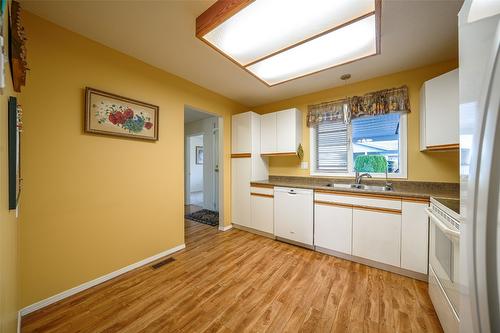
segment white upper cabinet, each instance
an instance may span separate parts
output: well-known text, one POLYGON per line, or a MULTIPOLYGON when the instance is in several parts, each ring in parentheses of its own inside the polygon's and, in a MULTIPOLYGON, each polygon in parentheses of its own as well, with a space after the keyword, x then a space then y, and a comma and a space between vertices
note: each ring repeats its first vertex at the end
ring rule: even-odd
POLYGON ((459 90, 458 81, 458 69, 456 69, 425 82, 421 88, 420 95, 420 150, 436 150, 457 149, 459 141, 459 101, 458 94, 459 90))
POLYGON ((251 120, 252 116, 252 112, 246 112, 232 116, 232 133, 231 137, 232 141, 232 154, 251 153, 252 149, 252 136, 251 134, 252 124, 251 120))
POLYGON ((275 112, 273 113, 265 114, 261 116, 261 154, 267 154, 274 153, 277 149, 277 142, 276 137, 277 133, 276 129, 277 125, 277 113, 275 112))
POLYGON ((302 115, 300 110, 294 108, 267 114, 261 116, 261 154, 271 155, 290 154, 295 154, 302 138, 302 115))

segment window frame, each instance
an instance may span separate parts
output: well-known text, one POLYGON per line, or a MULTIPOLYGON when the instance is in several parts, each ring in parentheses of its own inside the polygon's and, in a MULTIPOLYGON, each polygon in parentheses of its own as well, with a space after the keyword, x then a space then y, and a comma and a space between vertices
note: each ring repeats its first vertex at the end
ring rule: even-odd
MULTIPOLYGON (((400 173, 388 173, 386 177, 393 179, 407 179, 407 153, 408 149, 407 145, 408 137, 407 118, 407 114, 403 113, 400 116, 400 122, 399 135, 400 149, 399 153, 400 159, 400 173)), ((316 138, 316 126, 314 126, 309 129, 310 137, 310 166, 309 170, 311 176, 338 177, 355 177, 355 172, 338 172, 340 173, 332 172, 325 172, 317 171, 316 166, 317 147, 316 138)), ((348 168, 351 169, 353 165, 352 140, 352 127, 348 125, 348 138, 349 142, 348 157, 348 168)), ((385 173, 369 173, 374 178, 385 178, 385 173)))

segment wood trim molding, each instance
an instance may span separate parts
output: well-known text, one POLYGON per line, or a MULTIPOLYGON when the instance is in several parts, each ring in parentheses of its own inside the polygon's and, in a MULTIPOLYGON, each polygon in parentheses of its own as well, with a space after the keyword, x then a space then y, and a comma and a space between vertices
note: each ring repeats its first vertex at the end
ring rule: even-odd
POLYGON ((257 196, 270 198, 274 198, 274 195, 269 194, 265 194, 252 192, 249 194, 252 196, 257 196))
POLYGON ((297 156, 297 153, 295 152, 281 152, 279 153, 262 153, 259 155, 264 156, 297 156))
POLYGON ((407 202, 425 203, 429 204, 430 200, 429 198, 415 197, 402 197, 402 201, 407 202))
POLYGON ((335 206, 347 208, 353 208, 353 205, 351 204, 340 203, 334 202, 330 202, 318 200, 315 200, 314 202, 315 204, 331 206, 335 206))
POLYGON ((204 12, 196 18, 196 35, 199 39, 209 32, 214 29, 222 23, 254 1, 255 0, 218 0, 204 12))
POLYGON ((251 187, 266 188, 274 188, 275 186, 276 185, 270 184, 253 183, 251 181, 250 185, 251 187))
POLYGON ((389 200, 400 200, 403 198, 400 196, 396 196, 388 194, 388 195, 383 194, 361 193, 345 192, 341 191, 329 190, 322 189, 318 189, 314 192, 320 193, 331 194, 347 196, 366 197, 382 199, 389 200))
POLYGON ((458 143, 456 144, 452 144, 436 145, 426 146, 426 150, 430 151, 434 151, 449 150, 459 149, 459 145, 458 143))
POLYGON ((349 204, 334 202, 330 202, 318 200, 315 200, 314 203, 322 205, 335 206, 354 209, 371 211, 388 213, 395 214, 402 214, 402 211, 397 209, 374 207, 359 205, 349 204))
MULTIPOLYGON (((209 32, 256 0, 218 0, 204 12, 196 18, 196 37, 257 79, 268 87, 272 87, 278 85, 307 76, 311 75, 377 55, 381 54, 381 24, 382 0, 374 0, 374 10, 324 31, 259 58, 248 63, 240 63, 211 43, 203 37, 209 32), (375 52, 349 61, 326 68, 314 71, 273 84, 268 83, 249 70, 248 67, 258 62, 320 37, 326 34, 344 27, 356 22, 371 15, 375 15, 375 52)), ((266 155, 269 156, 277 156, 275 155, 266 155)))
POLYGON ((250 158, 252 154, 250 153, 234 153, 236 154, 231 154, 231 158, 250 158))
POLYGON ((402 211, 401 210, 385 208, 374 207, 364 206, 353 205, 353 209, 363 210, 370 211, 381 212, 386 213, 402 215, 402 211))

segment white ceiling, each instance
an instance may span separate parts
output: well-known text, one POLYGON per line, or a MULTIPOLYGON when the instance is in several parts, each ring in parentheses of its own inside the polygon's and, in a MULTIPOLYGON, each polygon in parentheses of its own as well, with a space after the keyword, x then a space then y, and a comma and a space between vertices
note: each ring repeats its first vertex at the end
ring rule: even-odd
POLYGON ((215 1, 58 1, 20 1, 23 8, 66 28, 169 72, 251 107, 344 84, 339 77, 345 73, 352 73, 351 83, 428 64, 458 58, 457 15, 463 0, 383 0, 382 8, 381 54, 272 87, 268 87, 199 40, 195 36, 195 19, 215 1))
POLYGON ((184 123, 188 123, 208 118, 213 117, 213 115, 199 111, 196 110, 190 107, 185 107, 184 114, 184 123))

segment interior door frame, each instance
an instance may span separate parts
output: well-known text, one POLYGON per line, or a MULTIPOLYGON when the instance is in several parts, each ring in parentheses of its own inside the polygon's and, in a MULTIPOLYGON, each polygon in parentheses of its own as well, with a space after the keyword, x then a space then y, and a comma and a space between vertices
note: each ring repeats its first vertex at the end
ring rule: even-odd
MULTIPOLYGON (((224 223, 224 145, 225 141, 224 134, 224 118, 219 114, 211 112, 195 107, 185 104, 184 109, 188 108, 216 117, 217 121, 218 132, 219 138, 219 146, 218 144, 219 152, 219 157, 218 162, 219 170, 218 185, 217 183, 218 189, 219 225, 218 229, 225 232, 224 223)), ((185 201, 187 204, 186 197, 187 195, 186 190, 188 189, 189 181, 186 181, 186 164, 184 166, 184 180, 185 178, 184 195, 185 201)), ((186 137, 189 135, 184 134, 185 141, 184 156, 184 163, 190 163, 189 162, 189 158, 190 157, 186 158, 187 152, 186 145, 186 137)), ((195 134, 191 134, 188 136, 192 136, 195 134)))

